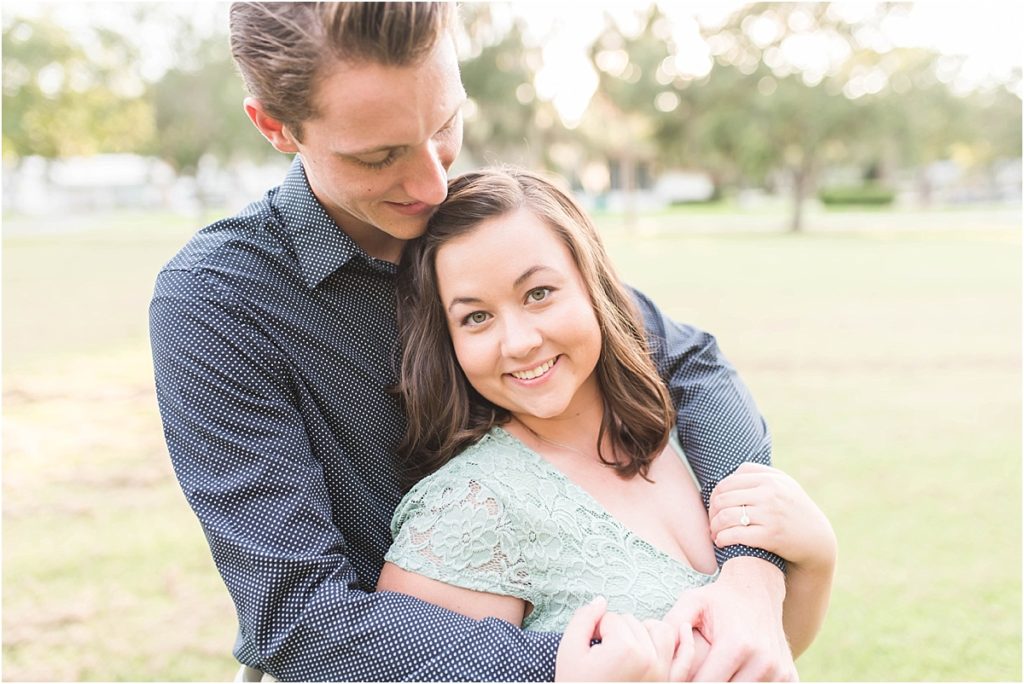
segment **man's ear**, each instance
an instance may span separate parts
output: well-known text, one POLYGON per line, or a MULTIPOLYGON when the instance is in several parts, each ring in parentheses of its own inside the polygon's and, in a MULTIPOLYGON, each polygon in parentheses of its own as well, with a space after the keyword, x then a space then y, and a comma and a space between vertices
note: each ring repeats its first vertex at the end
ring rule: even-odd
POLYGON ((267 114, 262 105, 258 100, 252 97, 246 97, 243 104, 246 113, 255 126, 275 149, 283 153, 298 153, 298 148, 292 135, 283 123, 267 114))

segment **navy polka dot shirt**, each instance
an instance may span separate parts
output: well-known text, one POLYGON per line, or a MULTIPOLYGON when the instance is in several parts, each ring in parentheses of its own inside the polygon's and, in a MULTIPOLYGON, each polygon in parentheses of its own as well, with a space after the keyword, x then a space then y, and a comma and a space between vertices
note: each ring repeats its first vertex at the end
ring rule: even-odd
MULTIPOLYGON (((183 492, 200 521, 216 563, 236 606, 240 630, 234 653, 240 662, 286 680, 436 680, 525 681, 552 680, 559 635, 524 632, 494 618, 477 622, 410 597, 374 589, 390 539, 389 522, 401 495, 393 455, 406 425, 399 403, 388 388, 395 382, 396 332, 394 305, 395 265, 370 257, 339 229, 311 193, 300 159, 296 158, 283 184, 235 216, 202 229, 160 272, 149 312, 158 398, 169 452, 183 492)), ((679 434, 707 497, 715 484, 744 460, 770 461, 770 437, 751 399, 709 335, 666 319, 646 297, 637 293, 663 374, 680 409, 679 434)), ((759 550, 733 547, 719 558, 745 553, 782 561, 759 550)))

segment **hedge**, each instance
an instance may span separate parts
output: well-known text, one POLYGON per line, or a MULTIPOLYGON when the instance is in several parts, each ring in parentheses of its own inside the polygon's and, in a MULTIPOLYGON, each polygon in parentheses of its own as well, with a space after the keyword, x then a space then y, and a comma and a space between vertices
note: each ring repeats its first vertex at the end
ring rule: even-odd
POLYGON ((821 189, 818 194, 820 200, 825 206, 844 205, 867 205, 882 206, 891 204, 895 197, 895 192, 885 187, 876 185, 865 185, 861 186, 839 186, 821 189))

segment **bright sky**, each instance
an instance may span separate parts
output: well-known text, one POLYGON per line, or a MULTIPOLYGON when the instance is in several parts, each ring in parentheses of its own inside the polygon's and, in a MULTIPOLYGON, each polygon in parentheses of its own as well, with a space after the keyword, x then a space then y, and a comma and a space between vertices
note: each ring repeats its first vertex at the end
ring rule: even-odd
MULTIPOLYGON (((918 0, 905 19, 895 18, 885 26, 887 37, 877 40, 897 46, 926 46, 945 53, 964 55, 968 59, 957 76, 970 84, 1006 74, 1024 64, 1024 42, 1021 38, 1021 28, 1024 24, 1024 3, 987 0, 946 2, 936 0, 918 0)), ((538 97, 553 101, 564 121, 571 125, 578 120, 598 82, 586 55, 587 47, 602 28, 605 12, 614 17, 627 32, 630 26, 639 28, 637 17, 648 4, 646 0, 522 1, 494 4, 499 17, 502 10, 526 18, 530 34, 543 46, 544 66, 537 76, 535 86, 538 97)), ((746 3, 729 0, 693 2, 661 0, 661 10, 672 20, 672 35, 681 52, 675 66, 679 72, 701 76, 711 65, 708 47, 699 37, 697 19, 706 23, 720 22, 734 9, 746 3)), ((71 28, 100 23, 116 28, 127 26, 123 2, 77 2, 43 3, 30 0, 19 3, 14 11, 5 7, 5 15, 38 14, 43 5, 57 9, 52 15, 71 28)), ((157 78, 173 57, 160 21, 154 21, 141 32, 134 31, 140 44, 146 48, 143 55, 143 76, 157 78)), ((150 3, 155 9, 188 15, 205 31, 226 24, 226 3, 150 3)), ((823 72, 827 67, 829 47, 810 35, 801 40, 793 40, 787 48, 786 58, 792 63, 823 72)), ((842 0, 832 3, 833 10, 852 21, 876 4, 859 0, 842 0)), ((768 25, 757 28, 770 33, 773 29, 768 25)))

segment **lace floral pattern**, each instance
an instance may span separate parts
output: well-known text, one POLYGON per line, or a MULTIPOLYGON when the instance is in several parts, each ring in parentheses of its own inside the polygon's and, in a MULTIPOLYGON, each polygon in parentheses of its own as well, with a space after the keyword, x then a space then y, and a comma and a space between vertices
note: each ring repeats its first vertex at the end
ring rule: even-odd
POLYGON ((484 438, 417 485, 402 500, 391 522, 394 542, 385 559, 409 571, 464 588, 524 598, 534 607, 522 627, 538 631, 562 631, 575 610, 601 594, 607 598, 612 611, 631 613, 641 619, 661 617, 673 606, 681 590, 705 585, 718 577, 697 572, 649 544, 607 513, 598 502, 532 450, 498 427, 484 438))

